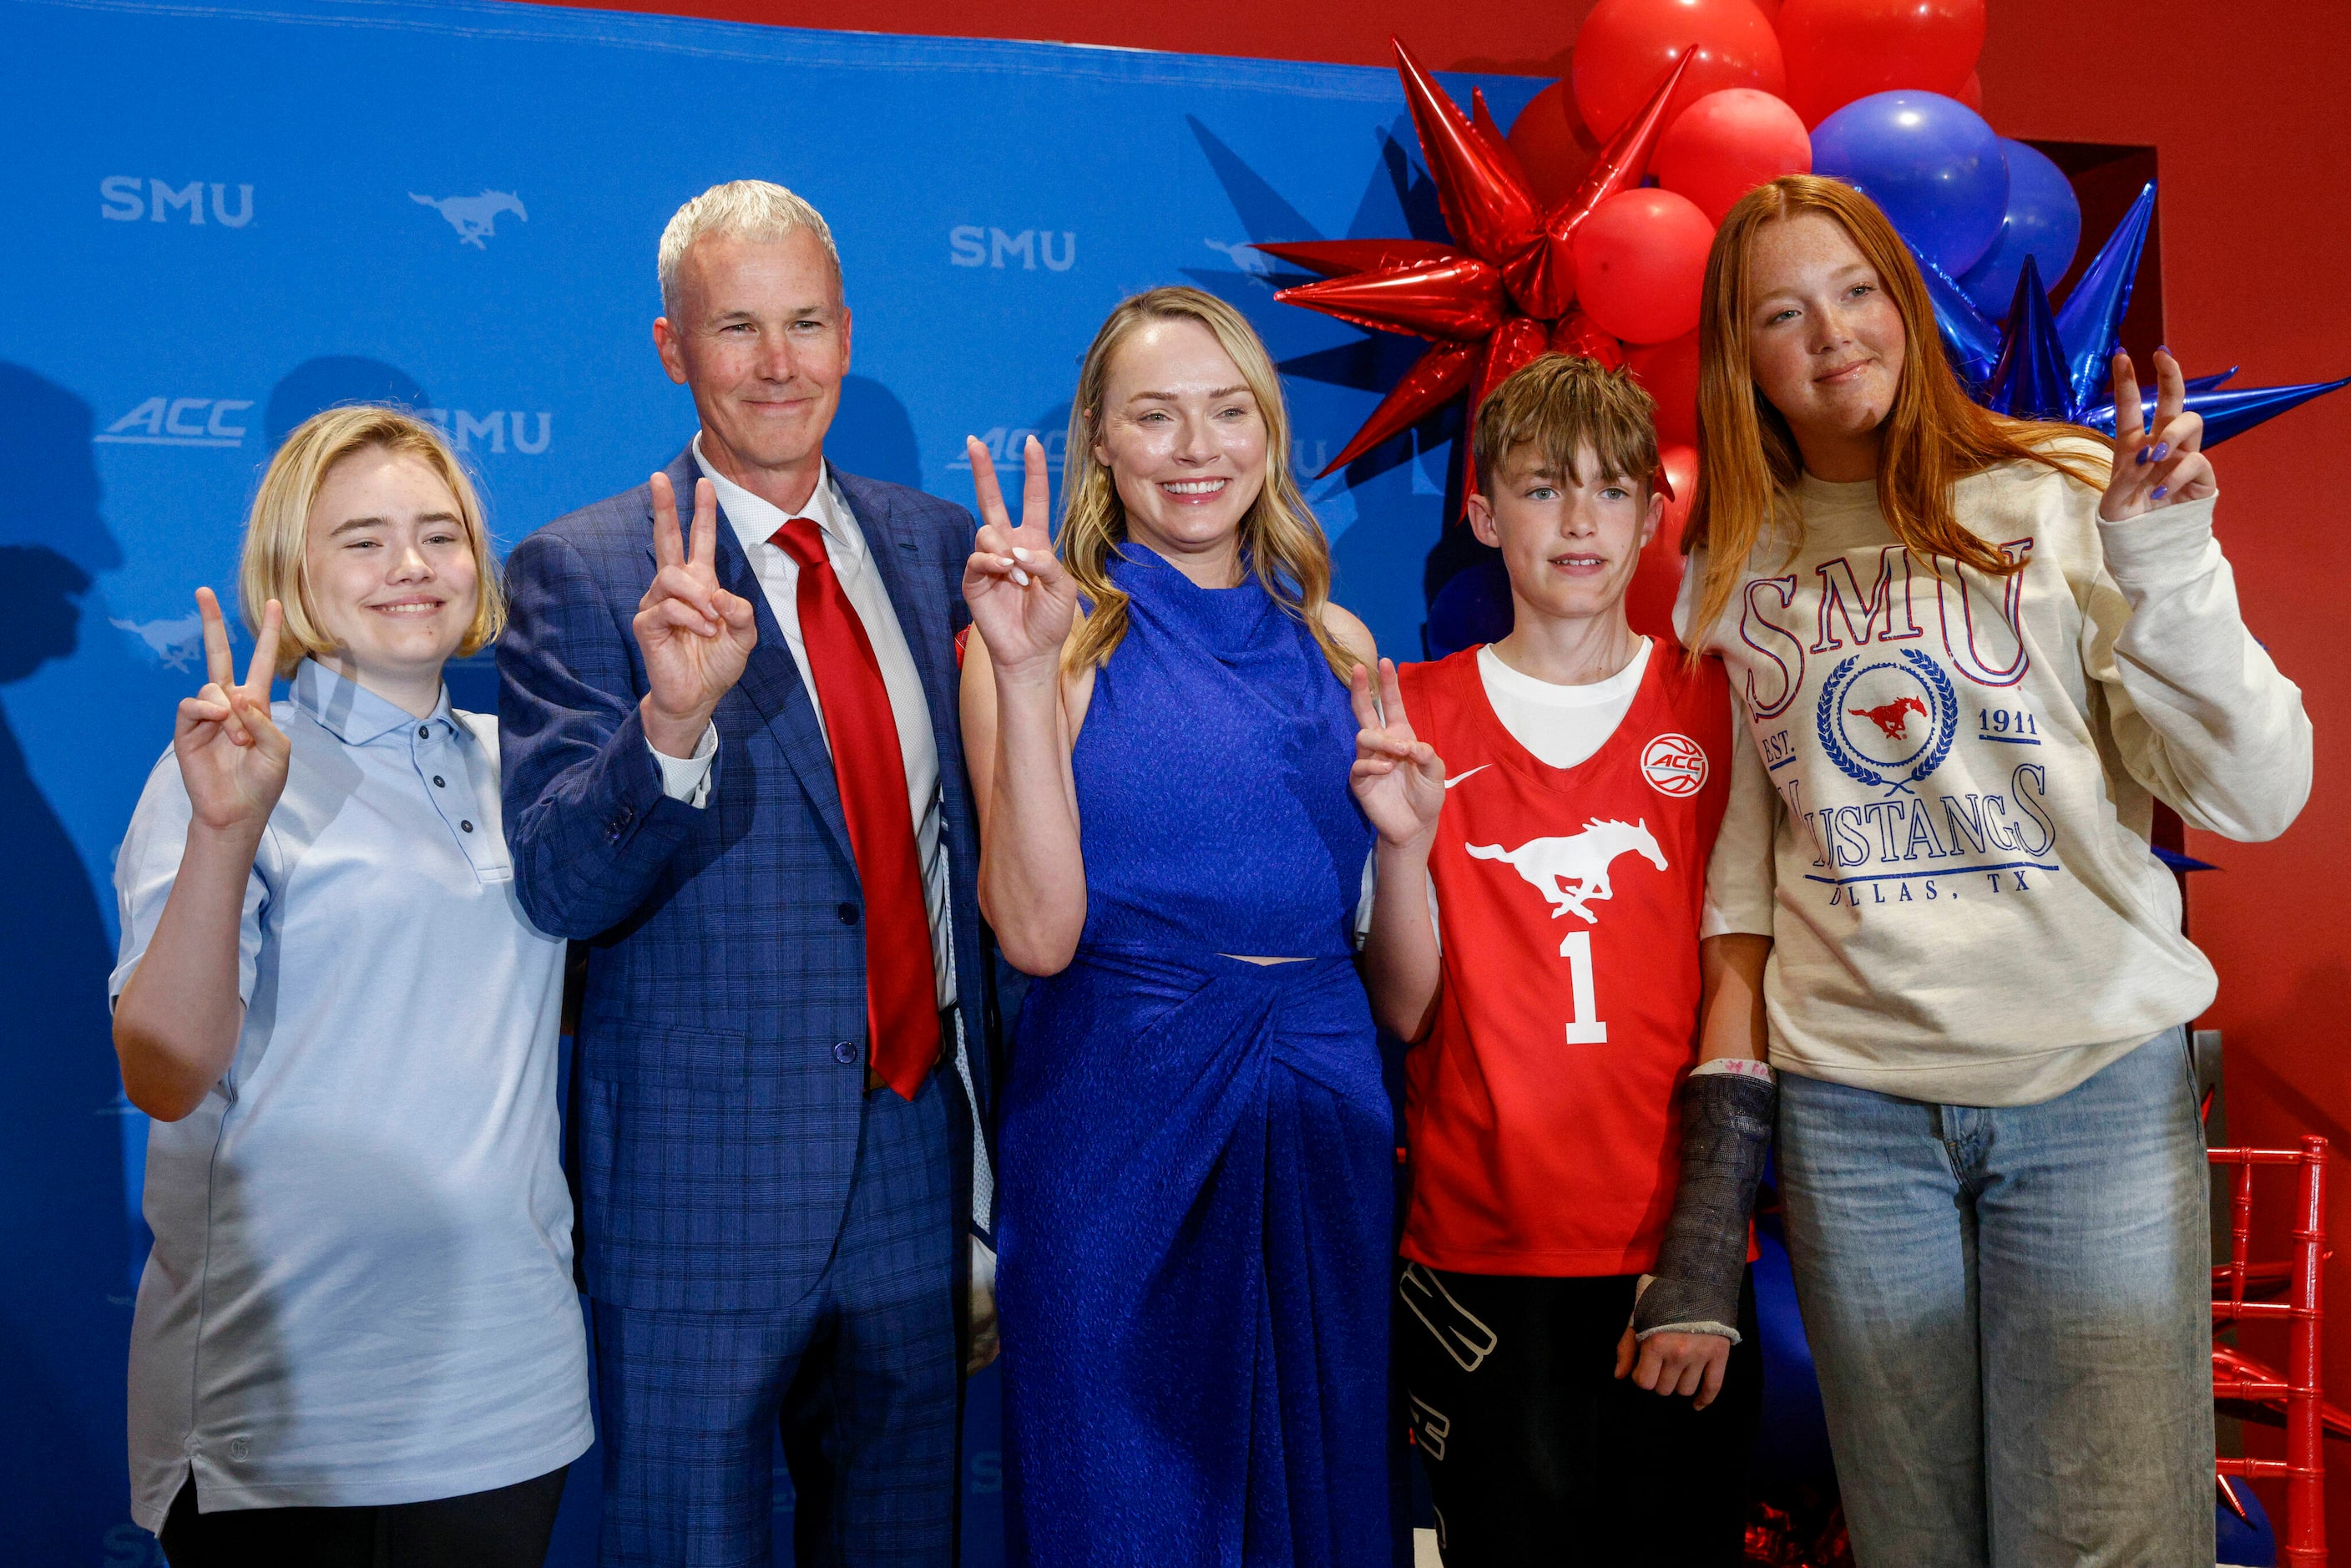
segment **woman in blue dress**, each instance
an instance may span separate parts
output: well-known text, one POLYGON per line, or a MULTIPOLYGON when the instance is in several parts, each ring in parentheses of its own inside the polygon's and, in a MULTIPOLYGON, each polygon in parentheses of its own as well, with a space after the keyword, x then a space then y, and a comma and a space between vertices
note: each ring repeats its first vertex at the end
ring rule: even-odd
POLYGON ((1128 1565, 1356 1568, 1396 1562, 1403 1540, 1388 1455, 1388 1305, 1395 1140, 1371 1019, 1351 958, 1352 913, 1372 834, 1348 791, 1355 731, 1346 673, 1377 656, 1362 622, 1328 601, 1329 550, 1289 475, 1287 415, 1266 350, 1236 310, 1201 291, 1162 287, 1123 302, 1096 334, 1072 403, 1058 557, 1044 523, 1050 501, 1042 448, 1028 443, 1022 523, 1012 526, 984 448, 969 445, 984 522, 964 585, 977 627, 963 673, 965 735, 983 830, 979 897, 1008 960, 1031 976, 1000 1104, 999 1279, 1011 1560, 1042 1568, 1128 1565))

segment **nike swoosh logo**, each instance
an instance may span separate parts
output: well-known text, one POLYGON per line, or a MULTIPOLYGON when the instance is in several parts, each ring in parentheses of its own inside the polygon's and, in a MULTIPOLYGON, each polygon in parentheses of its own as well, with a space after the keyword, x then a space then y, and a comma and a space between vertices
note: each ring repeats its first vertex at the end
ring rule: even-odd
POLYGON ((1448 790, 1459 783, 1491 766, 1491 764, 1484 764, 1445 780, 1444 787, 1448 790))

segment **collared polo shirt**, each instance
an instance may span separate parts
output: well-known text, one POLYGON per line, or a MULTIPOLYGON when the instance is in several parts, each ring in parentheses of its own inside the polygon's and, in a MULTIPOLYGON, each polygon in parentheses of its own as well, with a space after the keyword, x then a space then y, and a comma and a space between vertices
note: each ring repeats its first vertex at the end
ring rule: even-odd
MULTIPOLYGON (((440 706, 422 720, 315 662, 303 663, 273 716, 292 744, 289 774, 247 881, 239 947, 239 988, 248 1009, 231 1067, 192 1115, 151 1128, 142 1207, 156 1240, 138 1290, 131 1355, 130 1441, 134 1518, 156 1530, 193 1467, 204 1511, 255 1507, 379 1505, 462 1495, 535 1478, 575 1459, 591 1442, 584 1335, 571 1270, 571 1205, 559 1166, 555 1079, 564 944, 532 928, 518 904, 501 822, 496 720, 440 706)), ((116 862, 122 945, 110 991, 118 997, 152 936, 181 862, 192 810, 174 757, 167 751, 150 778, 116 862)))

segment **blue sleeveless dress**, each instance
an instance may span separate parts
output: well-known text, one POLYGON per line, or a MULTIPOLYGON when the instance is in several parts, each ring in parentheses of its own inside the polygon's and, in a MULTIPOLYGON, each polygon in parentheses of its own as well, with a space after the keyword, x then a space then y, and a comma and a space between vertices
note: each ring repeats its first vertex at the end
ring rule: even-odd
POLYGON ((1037 1568, 1372 1568, 1409 1560, 1390 1463, 1388 1305, 1395 1202, 1394 1126, 1366 1001, 1350 958, 1352 914, 1372 832, 1348 789, 1355 727, 1346 695, 1309 632, 1257 585, 1204 591, 1141 545, 1110 568, 1131 599, 1127 633, 1099 674, 1072 756, 1088 892, 1087 919, 1073 963, 1029 988, 1012 1050, 999 1125, 999 1277, 1010 1562, 1037 1568), (1259 967, 1228 954, 1306 959, 1259 967))

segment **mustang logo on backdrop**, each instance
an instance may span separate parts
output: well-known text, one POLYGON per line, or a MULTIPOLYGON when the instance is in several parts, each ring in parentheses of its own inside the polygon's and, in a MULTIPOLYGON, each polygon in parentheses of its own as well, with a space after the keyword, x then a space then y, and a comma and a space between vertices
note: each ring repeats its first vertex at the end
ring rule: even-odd
POLYGON ((521 221, 528 222, 528 214, 517 194, 508 192, 486 190, 476 195, 435 198, 410 192, 411 201, 436 209, 456 232, 460 243, 486 250, 485 238, 496 237, 495 224, 500 214, 510 213, 521 221))
POLYGON ((110 625, 136 636, 164 667, 184 673, 203 653, 203 623, 200 615, 192 614, 179 619, 141 622, 110 617, 110 625))

